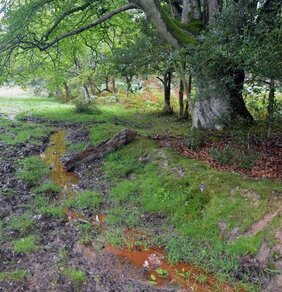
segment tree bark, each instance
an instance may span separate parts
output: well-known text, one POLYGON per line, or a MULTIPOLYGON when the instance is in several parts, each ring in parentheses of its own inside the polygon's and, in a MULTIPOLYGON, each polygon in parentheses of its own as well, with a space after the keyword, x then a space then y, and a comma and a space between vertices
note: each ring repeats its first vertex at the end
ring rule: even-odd
POLYGON ((67 99, 68 100, 72 98, 69 87, 67 83, 68 82, 64 82, 63 84, 64 86, 65 92, 67 99))
POLYGON ((184 117, 184 87, 183 82, 184 81, 180 80, 179 87, 179 119, 183 119, 184 117))
POLYGON ((189 101, 191 101, 192 84, 192 77, 190 73, 188 80, 187 99, 186 97, 185 105, 184 116, 183 114, 184 119, 188 119, 189 117, 189 101))
POLYGON ((268 105, 267 112, 267 140, 268 140, 272 137, 274 118, 274 112, 275 94, 275 87, 274 78, 271 78, 270 81, 270 88, 268 105))
POLYGON ((132 76, 126 76, 126 85, 127 83, 126 95, 128 98, 129 93, 132 92, 132 85, 131 84, 132 80, 132 76))
POLYGON ((112 78, 112 91, 114 95, 117 93, 116 82, 115 78, 112 78))
POLYGON ((164 112, 170 114, 173 112, 171 105, 171 88, 172 74, 171 70, 167 70, 169 71, 165 72, 163 81, 164 91, 164 112))
POLYGON ((231 81, 227 83, 219 79, 221 78, 216 79, 210 76, 200 74, 196 75, 195 81, 196 85, 196 99, 193 110, 192 117, 192 125, 196 128, 200 127, 205 128, 223 129, 225 127, 235 123, 236 123, 240 117, 248 122, 254 122, 254 119, 247 109, 244 102, 242 94, 244 79, 244 71, 231 69, 234 71, 224 72, 224 77, 231 81))
POLYGON ((244 84, 245 76, 245 74, 243 70, 235 69, 229 70, 229 73, 230 78, 232 78, 233 82, 230 87, 227 84, 227 88, 230 96, 230 102, 231 110, 230 114, 232 120, 235 120, 238 116, 249 122, 253 123, 254 119, 246 107, 243 97, 242 93, 244 84))
POLYGON ((83 86, 84 95, 86 104, 87 102, 88 104, 91 100, 91 98, 88 87, 85 83, 83 86))
POLYGON ((132 131, 128 129, 124 129, 124 130, 118 133, 110 139, 105 141, 94 147, 89 148, 83 151, 64 162, 65 168, 66 166, 67 171, 71 171, 78 167, 82 164, 87 164, 92 162, 96 159, 102 158, 102 157, 111 152, 117 150, 122 147, 135 140, 137 133, 136 131, 132 131))

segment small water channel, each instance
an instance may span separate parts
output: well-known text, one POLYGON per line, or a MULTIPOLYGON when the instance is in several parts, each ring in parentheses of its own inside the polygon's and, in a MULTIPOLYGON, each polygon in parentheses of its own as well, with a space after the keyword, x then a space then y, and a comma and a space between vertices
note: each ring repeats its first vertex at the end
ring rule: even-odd
POLYGON ((75 192, 75 187, 79 181, 79 177, 73 172, 67 172, 65 169, 63 164, 60 159, 65 154, 66 150, 66 140, 67 130, 62 129, 51 135, 50 140, 50 146, 46 150, 41 156, 50 166, 51 168, 50 178, 59 186, 63 188, 62 194, 67 197, 73 196, 75 192))
MULTIPOLYGON (((170 264, 166 259, 166 253, 164 249, 157 248, 153 247, 147 248, 140 246, 135 246, 134 235, 135 231, 129 230, 133 234, 131 237, 132 245, 124 248, 120 248, 110 245, 106 245, 105 251, 114 254, 121 259, 125 259, 132 264, 132 268, 141 268, 144 272, 144 280, 149 282, 153 285, 160 287, 165 287, 169 285, 174 284, 186 291, 195 291, 199 292, 206 291, 221 291, 230 292, 236 290, 232 286, 219 280, 215 276, 208 274, 205 270, 186 263, 182 263, 174 265, 170 264)), ((75 196, 75 189, 80 177, 73 172, 67 172, 63 164, 60 159, 65 154, 66 148, 66 141, 67 130, 59 130, 50 137, 50 145, 41 157, 52 167, 50 176, 57 184, 63 188, 61 200, 66 197, 75 196)), ((102 214, 98 214, 91 219, 92 224, 100 227, 102 231, 106 228, 105 222, 106 216, 102 214)), ((81 219, 85 219, 83 215, 75 211, 67 210, 66 215, 69 220, 81 219)), ((89 253, 89 247, 84 247, 88 255, 89 253)), ((244 291, 243 289, 237 290, 235 291, 244 291)), ((93 249, 93 254, 96 252, 93 249)))

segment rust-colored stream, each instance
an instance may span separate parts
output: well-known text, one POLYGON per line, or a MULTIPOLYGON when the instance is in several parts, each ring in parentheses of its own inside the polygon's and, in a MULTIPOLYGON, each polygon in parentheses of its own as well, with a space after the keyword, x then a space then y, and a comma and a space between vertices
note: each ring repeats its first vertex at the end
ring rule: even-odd
POLYGON ((107 252, 113 253, 119 257, 126 259, 134 266, 137 268, 143 268, 145 272, 144 275, 145 279, 149 281, 152 285, 156 285, 159 287, 164 287, 173 284, 182 288, 182 291, 195 291, 200 292, 223 291, 227 292, 236 291, 244 292, 244 289, 236 289, 227 283, 221 281, 213 275, 209 274, 203 269, 186 263, 170 264, 166 259, 166 254, 164 250, 160 248, 146 248, 142 247, 124 248, 119 248, 109 245, 106 248, 107 252))
POLYGON ((55 182, 55 183, 63 188, 62 194, 66 196, 72 196, 74 193, 74 187, 78 182, 78 177, 75 173, 66 171, 63 164, 60 159, 65 154, 66 146, 65 144, 66 130, 59 130, 59 131, 51 135, 50 140, 50 144, 51 144, 41 156, 48 163, 52 169, 51 170, 50 176, 55 182))
MULTIPOLYGON (((153 285, 164 287, 170 284, 175 284, 181 287, 185 291, 209 292, 212 291, 223 291, 227 292, 236 290, 230 285, 222 282, 214 276, 206 273, 204 269, 198 268, 192 265, 184 263, 173 265, 166 260, 166 252, 162 249, 153 247, 148 249, 143 247, 139 247, 135 246, 135 239, 137 234, 135 230, 128 229, 126 236, 129 238, 129 247, 125 248, 118 248, 111 245, 106 245, 106 252, 110 252, 123 259, 127 259, 135 268, 144 268, 144 279, 148 281, 153 285)), ((63 196, 71 196, 75 195, 74 187, 78 182, 78 177, 75 173, 66 171, 60 159, 65 154, 65 144, 66 130, 60 130, 50 137, 50 145, 46 150, 42 157, 52 168, 50 176, 59 186, 63 187, 63 196)), ((105 228, 104 224, 106 217, 104 214, 97 215, 90 220, 85 218, 83 214, 66 208, 65 213, 68 220, 80 220, 90 222, 95 226, 100 228, 101 230, 105 228)), ((87 252, 87 254, 90 259, 89 253, 91 249, 88 247, 84 247, 87 252)), ((235 291, 244 291, 242 288, 235 291)))

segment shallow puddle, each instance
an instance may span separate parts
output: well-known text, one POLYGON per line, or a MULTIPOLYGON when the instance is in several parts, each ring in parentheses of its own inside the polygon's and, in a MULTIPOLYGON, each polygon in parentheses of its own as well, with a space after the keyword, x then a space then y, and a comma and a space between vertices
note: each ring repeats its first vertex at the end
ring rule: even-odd
POLYGON ((75 173, 66 171, 64 166, 60 159, 65 154, 66 148, 65 141, 67 130, 59 130, 59 131, 51 135, 50 140, 50 146, 46 150, 41 156, 50 166, 51 168, 50 178, 54 180, 56 184, 57 184, 63 188, 63 194, 67 196, 72 196, 74 193, 74 187, 78 182, 78 177, 75 173))
POLYGON ((242 289, 236 290, 232 286, 221 281, 212 275, 206 273, 204 269, 197 268, 192 265, 181 263, 174 265, 169 264, 166 258, 166 252, 162 249, 152 248, 146 249, 143 247, 136 247, 133 249, 119 248, 111 246, 106 247, 107 252, 113 253, 119 257, 126 259, 137 268, 144 268, 144 277, 153 285, 160 287, 164 287, 170 285, 176 285, 187 291, 207 292, 210 291, 245 291, 242 289))

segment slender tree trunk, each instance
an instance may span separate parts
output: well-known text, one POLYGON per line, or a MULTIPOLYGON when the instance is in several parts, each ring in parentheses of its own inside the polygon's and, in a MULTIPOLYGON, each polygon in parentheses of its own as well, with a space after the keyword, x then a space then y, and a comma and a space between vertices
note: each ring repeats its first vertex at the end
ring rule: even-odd
POLYGON ((100 93, 100 89, 98 92, 97 87, 95 85, 94 81, 90 78, 89 79, 88 84, 92 95, 96 95, 98 93, 96 92, 100 93))
POLYGON ((171 105, 171 88, 172 74, 171 70, 168 70, 164 75, 164 83, 163 81, 164 89, 164 112, 170 114, 173 112, 171 105))
POLYGON ((109 79, 110 78, 106 77, 105 82, 105 91, 106 91, 110 92, 109 87, 109 79))
POLYGON ((88 87, 85 83, 83 86, 84 95, 86 104, 87 102, 88 104, 91 100, 91 98, 88 87))
POLYGON ((268 105, 267 112, 267 140, 269 140, 272 136, 273 130, 274 116, 274 112, 275 94, 275 85, 274 80, 272 77, 270 80, 270 88, 268 105))
POLYGON ((185 101, 185 105, 184 116, 183 114, 184 119, 188 119, 189 115, 189 99, 191 102, 191 98, 192 84, 192 77, 190 73, 188 80, 188 82, 187 97, 185 101))
POLYGON ((184 117, 184 87, 183 82, 184 81, 180 80, 179 87, 179 119, 183 119, 184 117))
POLYGON ((126 95, 128 98, 129 93, 132 92, 132 85, 131 84, 132 80, 132 76, 126 76, 127 89, 126 90, 126 95))
POLYGON ((116 81, 115 78, 112 78, 112 91, 114 95, 117 93, 116 85, 116 81))
POLYGON ((68 82, 64 82, 63 84, 64 86, 65 92, 67 99, 68 100, 72 98, 69 87, 67 83, 68 82))

